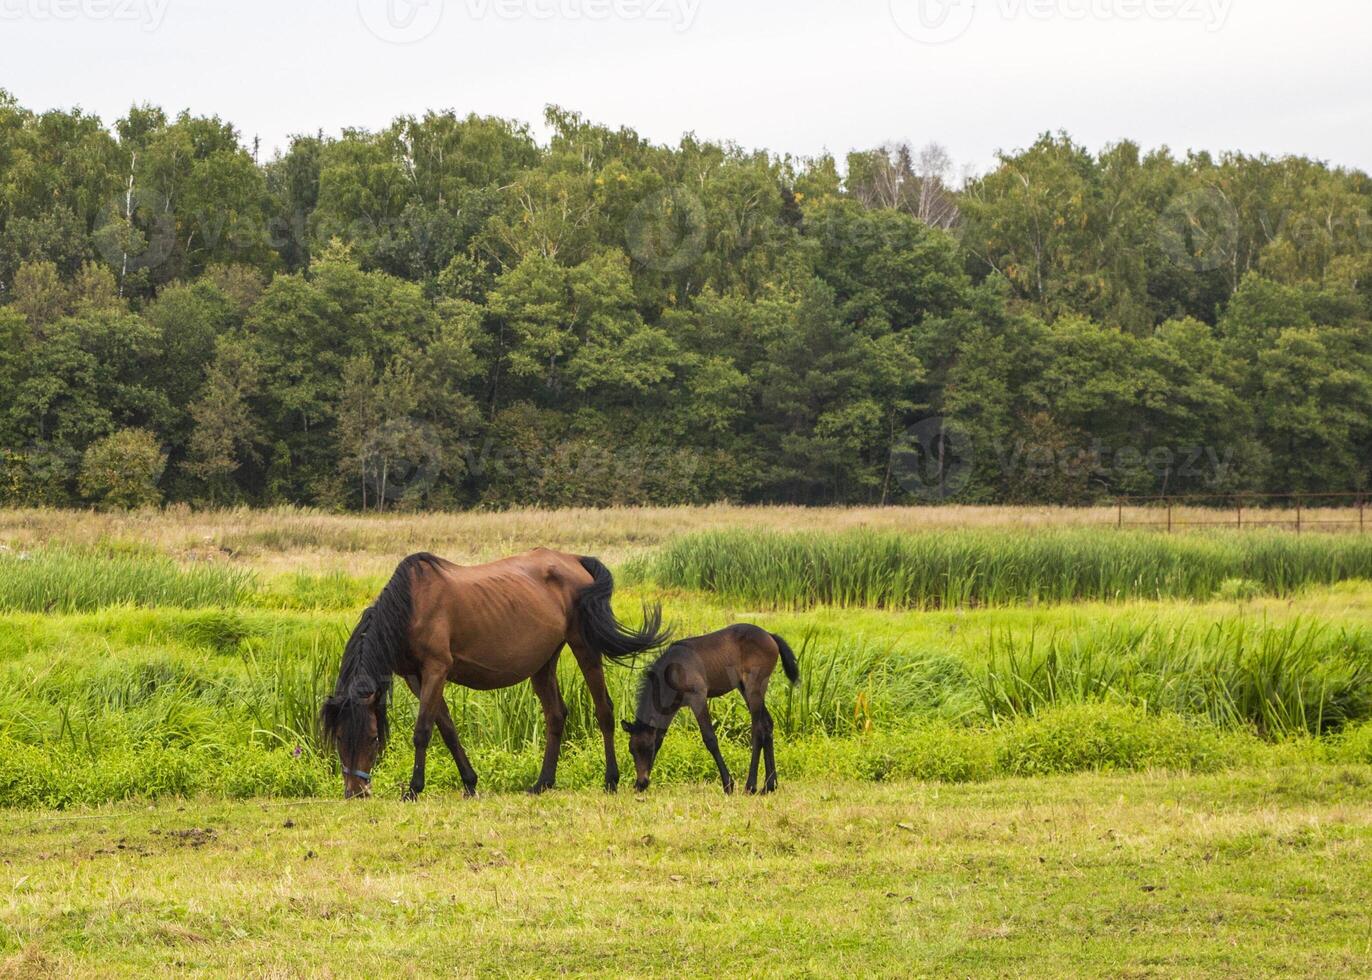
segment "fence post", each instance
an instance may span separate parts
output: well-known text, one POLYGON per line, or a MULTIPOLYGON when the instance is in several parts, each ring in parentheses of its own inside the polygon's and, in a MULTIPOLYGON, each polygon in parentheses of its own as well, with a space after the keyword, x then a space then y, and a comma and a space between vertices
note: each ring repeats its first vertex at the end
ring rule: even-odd
POLYGON ((1173 529, 1173 503, 1170 498, 1167 502, 1167 530, 1170 534, 1173 529))
POLYGON ((1124 505, 1122 499, 1117 499, 1118 510, 1117 523, 1117 529, 1122 529, 1123 525, 1123 515, 1124 505))
POLYGON ((1302 506, 1299 499, 1296 504, 1296 531, 1297 535, 1300 535, 1302 530, 1302 506))
POLYGON ((1362 494, 1360 493, 1358 497, 1359 529, 1360 533, 1364 533, 1364 499, 1362 494))
POLYGON ((1241 497, 1237 506, 1237 525, 1238 529, 1242 529, 1242 509, 1241 497))

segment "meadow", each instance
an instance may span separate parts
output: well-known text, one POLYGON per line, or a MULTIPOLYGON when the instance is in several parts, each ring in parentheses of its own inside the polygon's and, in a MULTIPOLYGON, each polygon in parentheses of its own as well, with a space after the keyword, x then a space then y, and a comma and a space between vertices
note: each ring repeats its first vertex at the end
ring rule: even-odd
MULTIPOLYGON (((1125 949, 1126 928, 1149 936, 1126 955, 1141 973, 1210 970, 1223 962, 1278 973, 1278 946, 1225 960, 1195 937, 1167 952, 1184 918, 1207 906, 1213 942, 1258 941, 1278 906, 1311 926, 1351 915, 1302 954, 1304 966, 1354 975, 1369 956, 1367 912, 1338 911, 1366 881, 1372 766, 1372 536, 1255 531, 1171 535, 1094 526, 1079 512, 954 509, 824 512, 719 509, 352 518, 305 512, 0 513, 0 803, 17 829, 3 858, 13 893, 0 911, 0 944, 9 970, 84 971, 112 951, 115 921, 128 917, 146 949, 110 960, 122 970, 241 967, 254 950, 289 974, 306 962, 272 944, 298 918, 315 922, 314 971, 349 922, 349 973, 386 962, 384 924, 424 932, 446 917, 508 907, 517 922, 542 921, 578 954, 571 967, 655 974, 706 969, 711 941, 743 965, 743 937, 778 948, 813 929, 808 899, 836 869, 861 898, 821 950, 777 960, 776 972, 816 972, 822 962, 896 974, 900 937, 923 936, 913 971, 1006 970, 1047 930, 1044 969, 1110 970, 1102 949, 1125 949), (608 556, 618 575, 617 612, 633 622, 642 601, 659 601, 682 636, 749 620, 787 636, 800 655, 801 683, 771 686, 783 795, 726 808, 692 721, 680 721, 666 742, 647 800, 598 794, 602 757, 584 682, 563 662, 562 686, 571 710, 558 787, 546 811, 519 794, 538 770, 542 716, 527 686, 485 694, 450 688, 447 700, 481 780, 482 799, 465 805, 447 752, 430 752, 429 801, 407 809, 396 802, 408 777, 414 700, 401 686, 373 803, 335 809, 341 781, 314 725, 349 630, 401 555, 422 546, 467 561, 545 544, 608 556), (759 888, 769 876, 778 919, 732 905, 741 936, 687 939, 663 918, 675 902, 704 923, 716 921, 701 895, 684 896, 683 880, 759 888), (578 825, 609 892, 540 911, 541 889, 558 891, 557 869, 532 840, 540 828, 578 825), (1106 946, 1080 951, 1068 938, 1112 869, 1129 865, 1109 835, 1139 864, 1105 891, 1118 916, 1094 927, 1106 946), (596 959, 617 938, 600 933, 638 907, 647 915, 649 963, 596 959), (1033 911, 1019 908, 1034 861, 1053 862, 1053 904, 1033 911), (356 820, 381 820, 398 838, 374 854, 346 842, 356 820), (965 903, 913 925, 878 910, 908 902, 925 911, 938 893, 965 903), (1283 897, 1239 910, 1213 889, 1239 883, 1283 897), (995 857, 985 835, 998 819, 1027 829, 995 857), (198 898, 192 873, 248 862, 198 898), (1207 844, 1205 802, 1238 841, 1207 844), (478 893, 447 894, 444 871, 481 878, 478 893), (421 855, 427 835, 452 841, 453 853, 421 855), (895 847, 900 871, 879 868, 880 847, 895 847), (754 820, 766 831, 756 841, 729 829, 754 820), (682 851, 667 826, 702 835, 682 851), (1201 868, 1216 853, 1229 863, 1221 875, 1201 868), (1067 805, 1086 823, 1057 826, 1067 805), (1179 890, 1140 899, 1144 886, 1179 890), (138 867, 161 869, 137 885, 138 867)), ((513 973, 536 969, 537 949, 492 926, 489 950, 442 960, 459 974, 505 962, 513 973)), ((748 717, 733 697, 713 706, 725 756, 735 772, 746 766, 748 717)), ((627 713, 638 672, 610 667, 608 682, 621 714, 627 713)))

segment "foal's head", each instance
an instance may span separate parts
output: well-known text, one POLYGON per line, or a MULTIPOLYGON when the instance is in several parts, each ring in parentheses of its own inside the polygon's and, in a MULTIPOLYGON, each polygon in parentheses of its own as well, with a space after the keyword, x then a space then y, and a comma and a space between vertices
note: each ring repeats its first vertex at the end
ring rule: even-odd
POLYGON ((658 728, 648 723, 623 721, 622 726, 629 736, 629 747, 635 765, 636 775, 635 789, 641 792, 648 788, 652 768, 666 733, 666 728, 658 728))
POLYGON ((325 736, 337 749, 344 780, 344 799, 371 796, 371 772, 379 756, 384 739, 385 723, 384 693, 372 691, 366 694, 342 693, 333 695, 325 701, 321 714, 321 721, 325 736))

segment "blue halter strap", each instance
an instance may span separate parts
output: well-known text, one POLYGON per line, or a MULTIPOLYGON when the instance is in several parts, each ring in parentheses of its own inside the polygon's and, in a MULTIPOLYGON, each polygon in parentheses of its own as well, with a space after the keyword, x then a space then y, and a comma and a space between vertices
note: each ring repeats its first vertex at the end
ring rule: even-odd
POLYGON ((342 767, 342 773, 345 775, 350 775, 363 781, 370 783, 371 779, 371 773, 342 767))

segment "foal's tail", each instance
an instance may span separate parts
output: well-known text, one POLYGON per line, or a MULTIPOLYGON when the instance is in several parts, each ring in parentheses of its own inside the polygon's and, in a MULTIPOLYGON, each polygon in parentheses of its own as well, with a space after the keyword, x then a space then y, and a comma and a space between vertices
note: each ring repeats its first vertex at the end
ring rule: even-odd
POLYGON ((780 636, 776 634, 770 634, 778 648, 783 669, 786 676, 792 685, 799 683, 800 677, 798 662, 796 656, 786 641, 780 636))
POLYGON ((663 628, 660 603, 649 608, 645 603, 643 626, 637 631, 629 630, 615 618, 611 606, 614 584, 610 570, 595 557, 580 557, 579 562, 593 578, 593 582, 577 595, 575 604, 582 635, 594 652, 613 661, 629 662, 639 653, 659 647, 670 638, 671 630, 663 628))

